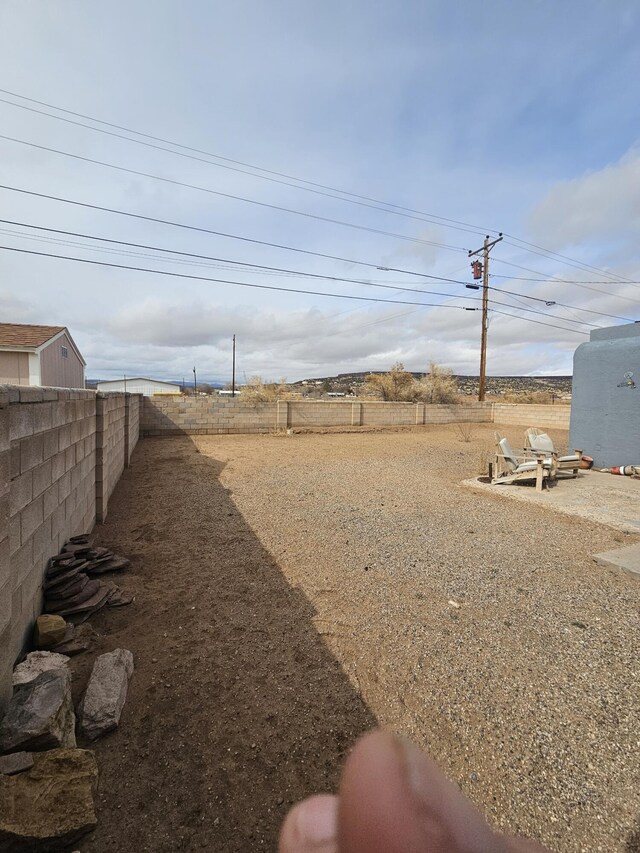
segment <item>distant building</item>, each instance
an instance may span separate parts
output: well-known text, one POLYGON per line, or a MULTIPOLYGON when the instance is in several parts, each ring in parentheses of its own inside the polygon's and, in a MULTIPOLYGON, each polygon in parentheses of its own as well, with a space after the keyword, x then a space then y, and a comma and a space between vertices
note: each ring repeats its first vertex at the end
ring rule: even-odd
POLYGON ((156 394, 180 394, 182 390, 181 384, 140 377, 127 378, 97 382, 97 390, 100 392, 111 392, 109 391, 135 393, 150 397, 156 394))
POLYGON ((47 386, 62 388, 84 388, 84 374, 86 363, 66 327, 23 324, 0 323, 0 383, 14 385, 47 386))

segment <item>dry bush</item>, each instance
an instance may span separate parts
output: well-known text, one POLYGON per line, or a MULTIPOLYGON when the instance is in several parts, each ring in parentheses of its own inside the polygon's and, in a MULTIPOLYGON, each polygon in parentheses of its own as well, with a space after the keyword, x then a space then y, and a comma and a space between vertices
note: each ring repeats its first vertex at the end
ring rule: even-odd
POLYGON ((429 372, 419 384, 422 386, 423 391, 420 399, 425 402, 446 404, 447 403, 454 403, 458 401, 458 393, 457 386, 450 369, 441 366, 432 361, 429 366, 429 372))
POLYGON ((432 361, 429 366, 429 373, 418 382, 410 372, 406 371, 402 362, 397 362, 386 374, 371 374, 367 377, 361 393, 366 396, 374 396, 386 401, 441 403, 457 403, 459 398, 457 386, 450 369, 442 367, 432 361))
POLYGON ((472 439, 474 435, 474 424, 467 422, 459 422, 455 424, 460 440, 468 444, 472 439))
POLYGON ((422 392, 421 383, 417 382, 411 373, 405 370, 404 365, 400 362, 396 362, 388 373, 382 374, 371 374, 367 376, 362 391, 365 396, 374 396, 385 401, 414 402, 420 401, 422 392))
POLYGON ((279 400, 290 398, 291 395, 286 384, 286 379, 281 379, 279 383, 265 383, 260 376, 254 376, 249 379, 247 383, 240 390, 240 399, 245 402, 253 403, 272 402, 279 400))

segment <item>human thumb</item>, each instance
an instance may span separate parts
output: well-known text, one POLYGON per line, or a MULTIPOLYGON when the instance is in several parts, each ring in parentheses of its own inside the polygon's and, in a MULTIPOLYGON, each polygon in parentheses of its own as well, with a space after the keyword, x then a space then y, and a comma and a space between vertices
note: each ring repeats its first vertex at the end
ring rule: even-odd
POLYGON ((514 853, 518 851, 544 851, 538 844, 507 839, 493 832, 482 817, 457 787, 448 780, 431 760, 408 741, 385 732, 377 731, 364 736, 356 745, 346 763, 340 790, 338 813, 338 848, 341 853, 514 853))

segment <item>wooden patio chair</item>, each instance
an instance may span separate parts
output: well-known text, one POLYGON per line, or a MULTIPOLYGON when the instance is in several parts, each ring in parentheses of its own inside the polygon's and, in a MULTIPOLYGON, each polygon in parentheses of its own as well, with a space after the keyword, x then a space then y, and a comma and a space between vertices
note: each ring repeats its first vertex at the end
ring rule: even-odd
MULTIPOLYGON (((556 452, 552 440, 548 434, 537 428, 530 428, 525 431, 525 452, 532 451, 537 453, 552 454, 556 452)), ((577 477, 583 451, 580 449, 574 449, 572 454, 564 455, 557 455, 557 465, 558 473, 563 473, 571 472, 569 476, 577 477)))
POLYGON ((542 492, 543 482, 554 480, 556 475, 556 465, 555 454, 550 455, 544 452, 530 451, 520 456, 514 453, 507 438, 496 432, 496 454, 491 484, 511 484, 517 482, 535 480, 536 490, 542 492))

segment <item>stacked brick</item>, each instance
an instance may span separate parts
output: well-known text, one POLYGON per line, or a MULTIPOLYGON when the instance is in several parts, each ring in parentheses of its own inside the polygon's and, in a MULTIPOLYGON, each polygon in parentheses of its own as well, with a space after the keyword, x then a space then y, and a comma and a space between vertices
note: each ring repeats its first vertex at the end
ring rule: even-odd
POLYGON ((527 427, 533 426, 549 429, 569 430, 571 406, 559 404, 553 405, 517 404, 494 403, 494 423, 504 425, 523 425, 527 427))
MULTIPOLYGON (((0 574, 0 667, 10 666, 23 647, 35 617, 40 614, 42 603, 42 579, 48 558, 55 553, 69 536, 92 527, 95 519, 95 396, 92 392, 34 388, 6 388, 2 393, 2 446, 8 445, 8 464, 3 464, 3 481, 9 489, 7 513, 9 536, 8 559, 3 559, 0 574)), ((5 680, 0 671, 0 687, 5 680)))
POLYGON ((153 436, 177 434, 192 434, 266 433, 276 429, 309 427, 372 426, 397 426, 435 423, 492 422, 492 403, 474 403, 458 405, 445 405, 345 400, 317 401, 296 400, 251 404, 239 400, 214 398, 144 398, 140 428, 142 435, 153 436))
POLYGON ((140 396, 119 394, 97 395, 92 391, 0 386, 0 710, 8 698, 11 688, 11 669, 28 638, 35 618, 42 610, 42 583, 48 558, 57 553, 70 537, 90 531, 95 523, 98 503, 102 519, 106 514, 108 500, 136 444, 140 405, 140 396))
POLYGON ((140 430, 141 436, 154 436, 184 434, 268 433, 278 427, 277 403, 267 403, 251 404, 238 399, 200 398, 157 398, 143 398, 140 430))
POLYGON ((108 500, 128 461, 127 457, 128 429, 126 422, 127 414, 126 397, 119 393, 97 394, 96 403, 96 438, 97 460, 96 483, 96 519, 101 522, 105 520, 107 514, 108 500))

